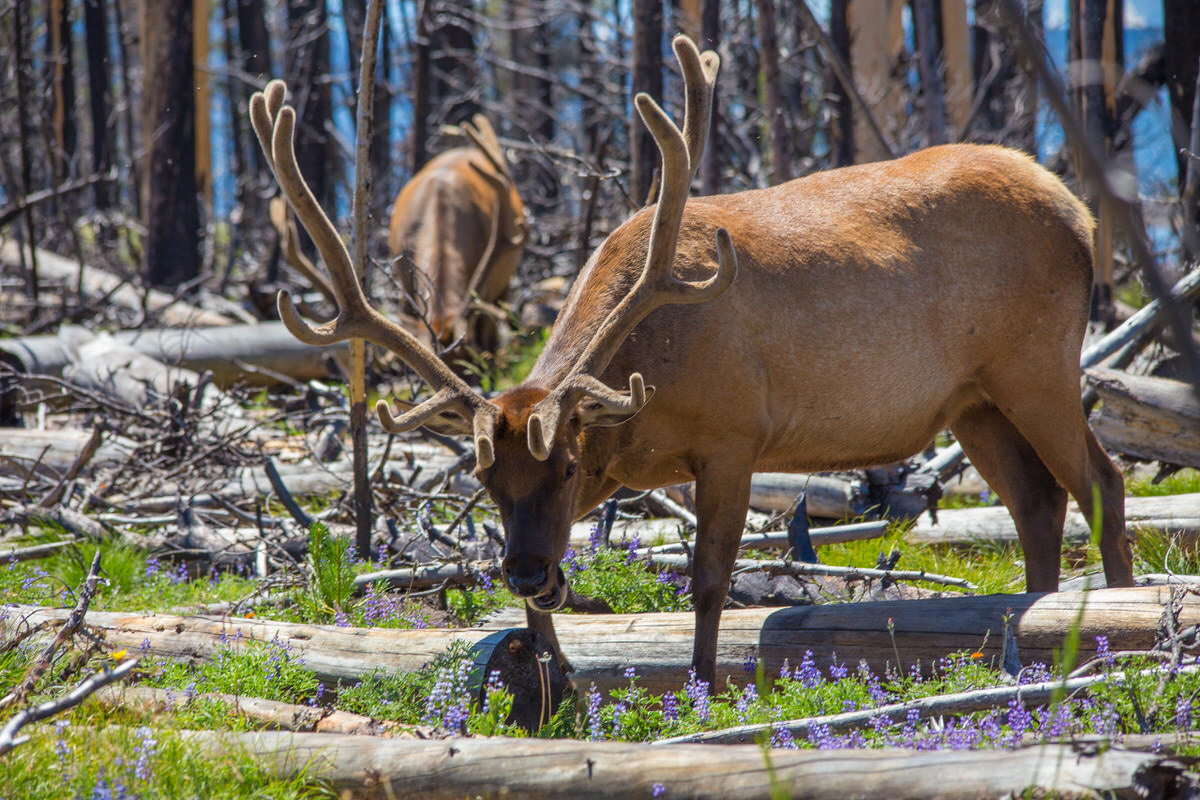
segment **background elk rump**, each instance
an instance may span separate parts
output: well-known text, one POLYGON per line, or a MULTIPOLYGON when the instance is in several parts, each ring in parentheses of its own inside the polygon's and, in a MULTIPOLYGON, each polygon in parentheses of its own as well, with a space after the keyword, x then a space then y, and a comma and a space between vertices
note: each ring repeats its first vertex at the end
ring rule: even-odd
POLYGON ((474 146, 449 149, 426 164, 400 191, 394 203, 389 226, 389 249, 398 260, 398 274, 414 316, 424 318, 443 346, 463 336, 472 346, 489 351, 496 349, 499 313, 492 304, 507 298, 510 281, 518 269, 528 232, 524 207, 493 128, 485 116, 475 115, 473 122, 460 126, 474 146), (473 295, 486 306, 473 314, 473 295))
POLYGON ((636 98, 638 110, 664 157, 659 202, 623 223, 595 252, 577 282, 527 382, 490 400, 470 388, 416 339, 370 306, 356 282, 344 244, 299 177, 292 148, 294 110, 283 105, 285 87, 277 81, 251 100, 252 119, 285 193, 324 255, 339 299, 339 318, 314 329, 299 317, 287 292, 279 294, 280 315, 298 338, 316 344, 360 335, 396 352, 436 389, 434 396, 395 419, 384 401, 378 407, 385 428, 471 432, 478 460, 476 472, 502 514, 507 544, 504 568, 509 588, 527 600, 528 623, 554 637, 550 615, 567 594, 560 562, 572 522, 623 485, 641 490, 695 479, 698 524, 692 582, 697 622, 693 658, 701 679, 714 681, 718 623, 744 523, 752 472, 829 470, 892 462, 919 450, 947 425, 1014 517, 1025 554, 1028 590, 1056 590, 1068 490, 1087 514, 1102 513, 1101 550, 1109 586, 1131 585, 1131 553, 1123 528, 1123 481, 1089 431, 1080 403, 1078 358, 1090 302, 1093 221, 1086 209, 1055 177, 1018 152, 992 146, 935 147, 901 159, 831 171, 766 189, 686 201, 708 128, 718 57, 677 36, 673 44, 686 81, 686 116, 682 133, 647 95, 636 98), (628 393, 608 388, 628 381, 628 393))
MULTIPOLYGON (((528 235, 525 208, 496 135, 486 116, 478 115, 458 129, 471 140, 472 146, 451 148, 434 158, 413 176, 397 195, 389 222, 389 248, 396 265, 396 275, 404 292, 404 324, 426 343, 435 338, 444 346, 460 339, 480 351, 494 351, 498 346, 499 323, 505 313, 494 305, 507 299, 511 280, 518 270, 528 235)), ((281 197, 273 200, 270 207, 271 222, 280 234, 284 257, 330 302, 337 305, 332 286, 301 250, 299 237, 281 197)))

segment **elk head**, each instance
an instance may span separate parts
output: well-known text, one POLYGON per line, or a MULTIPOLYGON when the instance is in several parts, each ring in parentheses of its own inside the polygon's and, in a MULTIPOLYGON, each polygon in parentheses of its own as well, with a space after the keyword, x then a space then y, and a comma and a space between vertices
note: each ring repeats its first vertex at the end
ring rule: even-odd
MULTIPOLYGON (((700 53, 690 39, 679 35, 672 43, 686 82, 686 109, 682 132, 649 95, 641 94, 634 100, 639 114, 655 138, 662 156, 660 192, 639 277, 595 330, 568 332, 582 343, 571 365, 547 385, 540 381, 528 382, 489 401, 470 387, 410 333, 372 308, 362 292, 343 242, 305 184, 296 164, 293 146, 294 110, 284 105, 285 85, 275 80, 251 99, 251 119, 281 188, 320 251, 328 269, 339 312, 334 320, 313 328, 299 317, 286 290, 279 293, 278 304, 282 321, 298 339, 317 345, 358 336, 396 352, 436 391, 420 404, 405 404, 404 414, 394 416, 388 403, 381 400, 376 408, 384 428, 395 433, 423 426, 445 434, 470 433, 476 450, 476 474, 500 510, 506 534, 505 575, 509 588, 537 611, 553 610, 565 600, 568 584, 558 563, 564 554, 571 521, 589 510, 585 503, 606 497, 617 485, 603 475, 605 453, 588 448, 588 429, 619 424, 638 414, 655 392, 636 371, 628 377, 628 391, 617 391, 598 379, 633 328, 656 308, 671 303, 704 303, 728 289, 737 274, 736 253, 725 229, 716 232, 717 262, 708 280, 686 281, 674 275, 673 264, 686 199, 705 144, 719 59, 714 52, 700 53)), ((595 258, 614 257, 602 246, 595 258)))

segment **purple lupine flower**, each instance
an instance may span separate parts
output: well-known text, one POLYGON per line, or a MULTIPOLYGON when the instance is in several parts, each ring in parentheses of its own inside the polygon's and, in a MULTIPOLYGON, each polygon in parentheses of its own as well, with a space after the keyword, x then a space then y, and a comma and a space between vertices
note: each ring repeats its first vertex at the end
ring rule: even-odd
POLYGON ((652 786, 652 792, 651 797, 656 798, 664 796, 666 792, 666 788, 664 784, 656 782, 652 786))
POLYGON ((816 724, 810 730, 808 734, 808 740, 819 749, 825 750, 834 749, 838 749, 838 740, 833 735, 830 726, 826 724, 816 724))
POLYGON ((138 729, 139 744, 134 751, 137 757, 134 773, 139 780, 146 781, 150 776, 150 761, 154 757, 157 743, 151 728, 144 726, 138 729))
POLYGON ((788 680, 793 678, 788 659, 785 658, 780 668, 779 677, 780 680, 788 680))
POLYGON ((426 700, 422 721, 427 724, 438 725, 454 733, 461 733, 469 716, 470 694, 467 684, 472 663, 470 659, 464 658, 456 663, 442 667, 437 674, 434 686, 426 700))
POLYGON ((639 535, 635 533, 629 540, 627 544, 627 549, 625 561, 626 565, 631 564, 637 559, 637 551, 641 545, 639 535))
POLYGON ((677 699, 674 693, 667 693, 662 696, 662 705, 664 720, 671 722, 677 722, 679 717, 677 699))
POLYGON ((750 708, 759 698, 756 686, 753 682, 749 682, 744 687, 742 692, 739 696, 735 706, 738 716, 739 721, 745 722, 750 708))
POLYGON ((799 749, 790 730, 781 722, 778 722, 772 727, 771 748, 794 750, 799 749))
POLYGON ((635 666, 628 666, 624 671, 624 678, 632 683, 637 677, 636 670, 635 666))
POLYGON ((484 701, 482 709, 482 713, 486 715, 491 711, 490 705, 491 695, 492 692, 502 690, 504 685, 501 679, 501 670, 492 670, 489 674, 484 694, 484 701))
POLYGON ((692 707, 700 721, 707 721, 710 716, 709 702, 710 698, 709 693, 710 686, 708 682, 698 679, 695 668, 691 667, 689 671, 689 680, 684 689, 692 703, 692 707))
POLYGON ((151 578, 160 571, 160 562, 157 556, 151 556, 147 558, 145 566, 145 578, 151 578))
POLYGON ((805 689, 814 689, 821 685, 824 681, 823 677, 820 671, 816 666, 812 656, 812 651, 806 650, 801 663, 794 673, 794 677, 805 689))
POLYGON ((835 683, 847 677, 849 669, 845 664, 836 662, 836 653, 831 656, 831 662, 828 670, 831 682, 835 683))
POLYGON ((1110 649, 1109 640, 1106 635, 1097 635, 1095 639, 1097 647, 1096 656, 1104 659, 1106 666, 1110 667, 1114 665, 1115 658, 1110 649))
POLYGON ((757 672, 758 659, 756 655, 750 653, 747 657, 743 665, 744 672, 748 674, 753 674, 757 672))
POLYGON ((334 625, 337 627, 350 627, 351 623, 348 616, 342 609, 339 608, 335 610, 334 621, 334 625))
POLYGON ((1189 732, 1192 727, 1192 699, 1181 694, 1177 699, 1175 707, 1175 726, 1178 732, 1189 732))
POLYGON ((589 733, 589 738, 593 741, 600 741, 605 739, 600 718, 601 696, 593 683, 589 689, 587 695, 588 702, 587 717, 587 721, 589 733))
POLYGON ((591 553, 595 553, 603 542, 604 534, 602 521, 597 521, 593 526, 589 534, 589 546, 591 553))
POLYGON ((622 726, 622 719, 627 709, 626 703, 619 701, 613 706, 612 719, 612 738, 615 740, 619 739, 622 726))
POLYGON ((480 571, 480 584, 488 595, 494 595, 494 584, 491 575, 486 571, 480 571))
POLYGON ((1024 707, 1023 703, 1015 698, 1008 703, 1009 711, 1007 717, 1007 721, 1011 732, 1009 741, 1012 748, 1018 746, 1025 731, 1030 728, 1032 721, 1032 716, 1024 707))

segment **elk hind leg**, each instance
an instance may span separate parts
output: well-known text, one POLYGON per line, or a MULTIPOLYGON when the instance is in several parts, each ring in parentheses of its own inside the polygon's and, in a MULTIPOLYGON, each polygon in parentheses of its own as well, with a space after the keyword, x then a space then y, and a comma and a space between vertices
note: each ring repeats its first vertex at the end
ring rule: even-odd
POLYGON ((1115 468, 1089 428, 1077 392, 1077 380, 1073 375, 1070 380, 1061 382, 1059 392, 1028 392, 1013 396, 1008 403, 997 396, 997 404, 1036 451, 1041 461, 1074 498, 1089 523, 1094 523, 1096 514, 1100 515, 1100 547, 1107 585, 1111 587, 1133 586, 1132 555, 1124 518, 1124 483, 1120 472, 1115 468), (1099 508, 1094 508, 1094 486, 1099 492, 1099 508))
POLYGON ((1068 495, 1039 457, 1033 446, 995 406, 989 403, 968 408, 952 425, 951 429, 973 465, 1005 504, 1014 520, 1025 559, 1027 592, 1057 591, 1062 539, 1068 495))

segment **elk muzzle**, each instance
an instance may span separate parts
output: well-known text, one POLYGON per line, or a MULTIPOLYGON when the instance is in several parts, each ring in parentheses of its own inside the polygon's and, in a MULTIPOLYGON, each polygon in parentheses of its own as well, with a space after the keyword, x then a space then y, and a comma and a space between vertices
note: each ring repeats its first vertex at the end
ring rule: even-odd
POLYGON ((503 563, 503 569, 507 585, 514 594, 525 599, 528 605, 536 610, 545 611, 553 611, 560 607, 566 600, 568 585, 565 575, 559 565, 540 559, 526 559, 506 558, 503 563))

